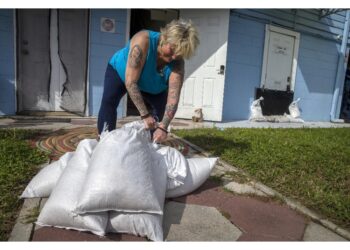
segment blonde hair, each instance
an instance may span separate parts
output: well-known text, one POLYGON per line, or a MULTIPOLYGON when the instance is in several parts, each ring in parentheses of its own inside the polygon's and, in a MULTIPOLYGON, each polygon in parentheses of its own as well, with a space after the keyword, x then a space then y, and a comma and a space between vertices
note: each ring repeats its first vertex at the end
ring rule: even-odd
POLYGON ((161 36, 160 45, 169 43, 175 46, 175 54, 181 56, 186 59, 188 59, 194 55, 196 49, 200 43, 198 35, 198 32, 196 28, 193 24, 191 20, 178 19, 180 20, 174 20, 169 23, 163 28, 161 28, 161 36))

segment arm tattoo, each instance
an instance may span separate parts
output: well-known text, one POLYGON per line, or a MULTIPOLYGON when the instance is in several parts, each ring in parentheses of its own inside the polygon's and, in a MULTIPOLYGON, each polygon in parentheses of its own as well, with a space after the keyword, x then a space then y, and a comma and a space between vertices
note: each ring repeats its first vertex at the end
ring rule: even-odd
POLYGON ((131 68, 137 68, 141 66, 141 64, 143 57, 143 53, 139 45, 135 44, 137 45, 134 45, 129 54, 129 58, 128 62, 131 68))
POLYGON ((138 110, 141 116, 145 115, 149 113, 143 99, 140 91, 137 85, 137 82, 133 80, 131 80, 126 82, 126 87, 130 97, 133 102, 138 110))
POLYGON ((174 117, 177 110, 178 103, 177 105, 177 103, 175 104, 167 104, 166 107, 165 113, 163 118, 162 121, 162 122, 166 129, 168 127, 171 121, 174 117))
POLYGON ((174 117, 177 110, 184 76, 184 64, 183 60, 178 60, 174 65, 173 72, 169 80, 168 98, 164 116, 162 120, 163 125, 167 128, 174 117))

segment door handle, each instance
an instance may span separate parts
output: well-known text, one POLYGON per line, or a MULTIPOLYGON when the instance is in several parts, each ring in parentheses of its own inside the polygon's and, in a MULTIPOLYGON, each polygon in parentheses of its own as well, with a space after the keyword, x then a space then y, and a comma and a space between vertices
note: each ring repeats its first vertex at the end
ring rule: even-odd
POLYGON ((224 65, 220 65, 220 69, 218 70, 218 74, 224 75, 225 70, 225 66, 224 65))

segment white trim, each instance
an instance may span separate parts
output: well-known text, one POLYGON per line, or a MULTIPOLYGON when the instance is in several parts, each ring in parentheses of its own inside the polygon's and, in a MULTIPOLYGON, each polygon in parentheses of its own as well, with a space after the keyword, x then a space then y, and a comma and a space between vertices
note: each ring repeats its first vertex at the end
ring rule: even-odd
MULTIPOLYGON (((225 25, 226 31, 226 40, 224 45, 220 47, 225 47, 225 52, 224 50, 225 56, 224 64, 225 68, 225 69, 223 77, 223 87, 220 98, 220 104, 219 110, 220 114, 217 117, 218 120, 217 121, 221 122, 223 118, 224 102, 225 92, 226 74, 227 69, 227 65, 228 53, 227 55, 228 49, 229 30, 230 22, 230 11, 228 8, 224 14, 226 14, 226 21, 225 25)), ((225 10, 222 11, 225 12, 225 10)), ((204 89, 204 84, 203 87, 204 89)))
POLYGON ((88 117, 89 115, 89 104, 90 98, 89 100, 90 92, 90 81, 89 83, 90 77, 89 79, 90 75, 90 48, 91 38, 91 34, 90 30, 92 17, 91 18, 92 9, 90 9, 89 12, 88 32, 87 57, 87 66, 86 87, 86 102, 85 113, 85 117, 88 117))
POLYGON ((300 33, 286 29, 275 26, 269 25, 267 25, 267 28, 271 31, 277 32, 280 33, 287 35, 293 36, 297 38, 298 39, 300 39, 300 33))
POLYGON ((265 28, 265 38, 264 47, 263 58, 263 62, 261 76, 261 81, 260 86, 262 89, 265 83, 266 74, 267 62, 268 51, 269 43, 270 38, 269 25, 266 25, 265 28))
POLYGON ((14 46, 14 78, 15 96, 15 114, 17 114, 17 94, 17 28, 16 13, 16 9, 14 9, 13 12, 13 32, 14 42, 13 40, 14 46))
POLYGON ((294 56, 293 54, 293 63, 291 77, 291 87, 290 87, 292 91, 294 91, 296 78, 297 69, 298 59, 299 46, 300 40, 300 34, 297 34, 299 35, 295 37, 294 56))
POLYGON ((261 75, 261 81, 260 85, 261 89, 264 86, 266 77, 267 64, 268 50, 270 38, 270 31, 271 31, 291 36, 295 38, 293 57, 293 58, 290 87, 291 91, 294 91, 296 76, 297 67, 298 59, 298 55, 300 39, 300 33, 286 29, 274 26, 267 24, 265 28, 265 42, 264 46, 263 63, 261 75))
MULTIPOLYGON (((126 37, 125 42, 126 44, 129 40, 130 33, 131 17, 131 9, 127 9, 126 26, 126 30, 125 35, 126 37)), ((128 93, 125 94, 122 101, 123 105, 123 112, 122 117, 126 117, 127 115, 127 101, 128 93)))

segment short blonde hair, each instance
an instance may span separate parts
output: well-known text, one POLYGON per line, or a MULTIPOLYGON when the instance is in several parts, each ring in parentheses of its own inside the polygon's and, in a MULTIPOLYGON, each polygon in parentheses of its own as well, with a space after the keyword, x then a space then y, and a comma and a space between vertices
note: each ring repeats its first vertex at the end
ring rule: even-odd
POLYGON ((193 24, 191 20, 178 19, 180 20, 174 20, 169 23, 163 28, 161 28, 161 35, 160 45, 168 43, 175 45, 175 54, 181 56, 186 59, 188 59, 194 55, 196 49, 200 43, 198 35, 198 32, 196 28, 193 24))

